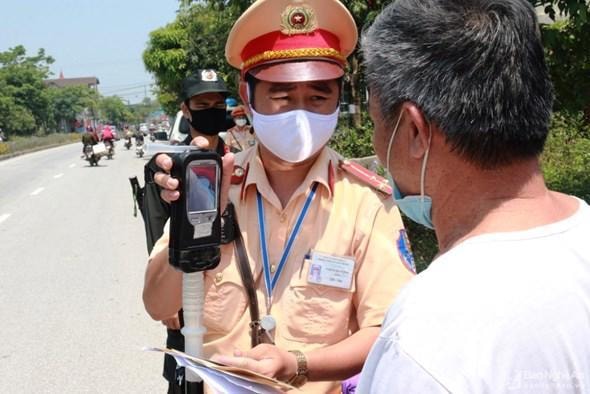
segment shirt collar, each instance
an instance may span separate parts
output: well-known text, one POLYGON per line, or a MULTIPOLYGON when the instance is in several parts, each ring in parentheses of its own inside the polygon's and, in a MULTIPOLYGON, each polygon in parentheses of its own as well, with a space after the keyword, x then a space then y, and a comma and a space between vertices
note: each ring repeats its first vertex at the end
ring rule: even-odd
MULTIPOLYGON (((328 197, 331 198, 333 194, 333 187, 335 174, 334 165, 329 153, 329 149, 324 146, 315 161, 301 185, 294 192, 293 196, 303 193, 316 181, 325 188, 328 193, 328 197)), ((258 149, 252 149, 256 152, 247 160, 247 170, 241 194, 241 200, 245 197, 246 190, 252 185, 256 185, 261 194, 266 197, 270 192, 271 189, 258 149)))

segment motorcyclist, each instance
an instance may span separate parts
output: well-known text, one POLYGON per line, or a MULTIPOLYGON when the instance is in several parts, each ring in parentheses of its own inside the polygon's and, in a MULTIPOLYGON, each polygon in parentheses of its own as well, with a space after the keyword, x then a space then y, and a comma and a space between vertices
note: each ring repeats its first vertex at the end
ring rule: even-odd
POLYGON ((144 135, 141 131, 137 130, 135 134, 135 138, 136 146, 139 146, 144 144, 144 135))
POLYGON ((98 143, 99 138, 98 137, 98 136, 94 130, 91 126, 88 126, 85 133, 83 134, 82 139, 83 148, 82 151, 82 158, 85 158, 85 152, 86 146, 92 146, 98 143))
MULTIPOLYGON (((129 126, 125 126, 124 129, 124 135, 126 140, 125 145, 127 148, 128 149, 131 147, 132 143, 131 138, 132 140, 133 134, 133 133, 129 128, 129 126)), ((137 142, 137 139, 136 140, 137 142)))
POLYGON ((114 151, 114 136, 112 131, 110 127, 106 125, 103 129, 102 134, 102 140, 107 148, 107 149, 114 151))
POLYGON ((113 133, 110 127, 109 126, 105 126, 102 131, 102 140, 105 144, 106 145, 110 144, 113 145, 114 137, 113 133))

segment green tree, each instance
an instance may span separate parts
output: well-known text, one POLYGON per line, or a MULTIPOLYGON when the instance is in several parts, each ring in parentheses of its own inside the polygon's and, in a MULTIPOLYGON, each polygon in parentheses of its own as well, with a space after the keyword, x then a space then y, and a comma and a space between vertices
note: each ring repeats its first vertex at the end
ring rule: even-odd
POLYGON ((31 111, 15 102, 14 98, 10 94, 6 95, 8 89, 4 86, 0 80, 0 126, 8 135, 13 134, 22 135, 35 133, 36 127, 36 122, 31 111))
POLYGON ((586 123, 590 125, 590 39, 590 23, 577 23, 567 19, 545 27, 543 31, 547 61, 556 93, 555 109, 562 112, 573 113, 584 111, 586 115, 586 123))
POLYGON ((161 107, 157 101, 153 101, 147 97, 140 103, 129 106, 130 112, 131 110, 132 116, 131 121, 134 123, 141 123, 145 122, 149 115, 151 113, 159 109, 161 107))
POLYGON ((178 19, 163 27, 155 30, 150 33, 147 47, 143 54, 143 58, 146 69, 154 74, 156 81, 157 88, 155 89, 158 100, 166 112, 171 115, 178 110, 178 94, 180 90, 180 83, 183 77, 187 74, 188 64, 188 54, 186 48, 188 44, 188 30, 184 24, 178 19))
POLYGON ((63 124, 67 132, 73 129, 75 121, 80 115, 86 111, 92 114, 97 114, 99 96, 96 91, 85 86, 68 86, 61 88, 52 87, 48 89, 48 95, 50 103, 49 111, 51 116, 49 123, 53 129, 57 129, 63 124))
POLYGON ((98 105, 101 114, 101 118, 108 123, 118 125, 128 122, 132 119, 132 113, 120 97, 116 96, 111 96, 109 97, 104 97, 100 100, 98 105))
POLYGON ((173 115, 178 111, 180 100, 181 80, 198 69, 209 68, 216 69, 224 78, 233 95, 237 94, 238 71, 234 70, 225 60, 224 50, 226 39, 233 24, 241 14, 253 1, 247 0, 228 1, 216 0, 208 0, 196 2, 182 0, 180 4, 178 15, 174 21, 165 26, 150 33, 148 44, 143 56, 146 69, 155 75, 157 87, 156 91, 159 102, 167 114, 173 115))
POLYGON ((44 50, 40 48, 36 56, 27 56, 25 48, 21 45, 0 53, 0 127, 13 134, 30 135, 47 125, 49 100, 46 93, 46 88, 42 81, 49 75, 49 65, 54 62, 52 57, 46 55, 44 50))

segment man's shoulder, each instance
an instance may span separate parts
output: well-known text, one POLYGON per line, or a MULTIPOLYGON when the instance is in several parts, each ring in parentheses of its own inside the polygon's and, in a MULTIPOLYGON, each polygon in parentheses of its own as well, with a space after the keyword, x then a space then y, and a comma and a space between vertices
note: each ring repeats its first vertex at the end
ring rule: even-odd
POLYGON ((239 167, 246 168, 249 162, 249 161, 253 159, 256 153, 256 147, 250 147, 246 149, 241 151, 234 154, 234 165, 239 167))
POLYGON ((354 160, 345 158, 330 148, 326 148, 328 151, 328 156, 335 173, 335 184, 345 189, 344 192, 360 193, 365 197, 377 201, 385 200, 391 196, 391 189, 386 179, 354 160))

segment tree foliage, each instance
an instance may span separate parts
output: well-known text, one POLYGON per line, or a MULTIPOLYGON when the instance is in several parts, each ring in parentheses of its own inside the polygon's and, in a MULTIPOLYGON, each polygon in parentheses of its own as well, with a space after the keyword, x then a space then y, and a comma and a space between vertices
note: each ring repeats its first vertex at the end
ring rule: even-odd
POLYGON ((167 113, 171 114, 177 111, 178 107, 178 95, 182 78, 186 75, 189 68, 187 48, 188 44, 188 30, 178 18, 176 20, 161 28, 155 30, 150 33, 147 47, 143 54, 143 58, 146 69, 154 74, 157 87, 155 91, 162 106, 167 113))
POLYGON ((99 103, 99 108, 101 115, 101 119, 107 123, 111 124, 120 125, 129 122, 133 117, 132 113, 130 110, 120 97, 116 96, 111 96, 102 98, 99 103))
POLYGON ((39 49, 37 55, 27 56, 25 48, 20 45, 0 53, 0 127, 7 131, 25 135, 33 133, 45 126, 48 120, 47 113, 49 102, 43 81, 49 75, 49 65, 54 62, 51 57, 46 55, 43 49, 39 49))
POLYGON ((158 101, 151 100, 149 97, 146 97, 141 103, 135 104, 128 107, 131 113, 131 117, 129 121, 133 123, 140 123, 144 122, 148 118, 150 114, 159 109, 160 109, 160 105, 158 101))
POLYGON ((584 200, 590 202, 590 159, 590 126, 583 118, 583 113, 555 113, 552 119, 551 130, 542 158, 543 170, 546 180, 550 188, 566 193, 575 195, 584 200))
POLYGON ((52 87, 48 88, 47 93, 50 102, 49 109, 50 118, 49 123, 50 128, 57 130, 63 122, 68 131, 73 129, 76 118, 85 111, 89 111, 88 115, 93 118, 96 117, 99 98, 96 91, 86 86, 67 86, 62 88, 52 87))
POLYGON ((590 123, 590 23, 581 24, 570 21, 563 21, 545 27, 543 31, 548 64, 556 92, 556 110, 571 112, 585 111, 587 123, 590 123))

